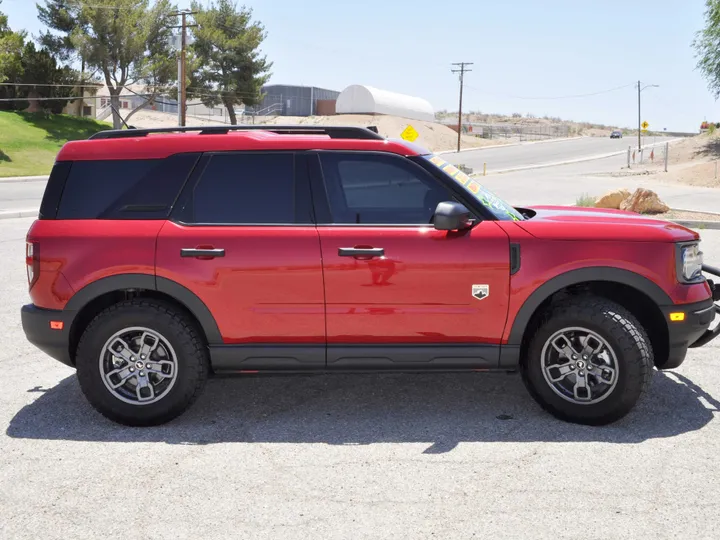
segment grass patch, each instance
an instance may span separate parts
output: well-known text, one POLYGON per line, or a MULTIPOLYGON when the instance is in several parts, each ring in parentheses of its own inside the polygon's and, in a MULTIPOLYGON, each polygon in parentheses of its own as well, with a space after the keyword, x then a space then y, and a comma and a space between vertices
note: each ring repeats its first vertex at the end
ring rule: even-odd
POLYGON ((597 197, 585 193, 576 199, 576 206, 581 207, 594 207, 597 201, 597 197))
POLYGON ((111 128, 110 124, 92 119, 63 115, 52 115, 44 113, 31 113, 11 111, 0 111, 0 177, 49 174, 59 150, 69 140, 86 139, 94 133, 111 128))

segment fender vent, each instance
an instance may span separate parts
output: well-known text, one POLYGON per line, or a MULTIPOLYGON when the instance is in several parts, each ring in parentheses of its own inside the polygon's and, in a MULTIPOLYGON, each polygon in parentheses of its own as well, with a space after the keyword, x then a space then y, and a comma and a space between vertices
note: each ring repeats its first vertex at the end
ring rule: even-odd
POLYGON ((520 244, 516 243, 510 243, 510 274, 512 275, 518 272, 520 268, 521 264, 521 259, 520 244))

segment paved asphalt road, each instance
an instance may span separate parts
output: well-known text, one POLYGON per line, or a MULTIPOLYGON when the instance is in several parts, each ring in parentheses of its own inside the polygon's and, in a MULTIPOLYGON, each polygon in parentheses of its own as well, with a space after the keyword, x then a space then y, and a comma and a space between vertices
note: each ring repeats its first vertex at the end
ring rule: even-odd
MULTIPOLYGON (((125 428, 108 422, 93 411, 82 396, 72 370, 53 361, 24 341, 18 307, 27 301, 23 237, 32 219, 8 219, 0 224, 0 326, 5 328, 0 355, 3 390, 0 397, 0 539, 139 538, 195 539, 200 538, 352 539, 585 538, 717 538, 717 518, 720 513, 720 343, 691 351, 685 364, 673 373, 655 374, 650 392, 630 416, 612 426, 593 428, 562 423, 542 412, 527 395, 517 375, 388 375, 211 379, 202 398, 184 417, 157 429, 125 428)), ((707 260, 720 262, 720 232, 704 231, 707 260)))
MULTIPOLYGON (((554 163, 606 154, 614 152, 626 151, 628 146, 637 145, 637 140, 632 138, 612 139, 608 137, 586 137, 582 138, 515 145, 457 152, 443 155, 444 159, 455 164, 465 164, 480 173, 483 169, 483 163, 487 163, 488 171, 495 171, 548 163, 554 163)), ((658 136, 657 142, 671 139, 658 136)), ((654 139, 648 138, 645 144, 651 144, 654 139)))
POLYGON ((626 188, 632 191, 640 187, 654 190, 671 208, 720 213, 720 191, 716 188, 705 188, 665 182, 647 180, 643 175, 612 177, 607 173, 620 171, 625 161, 624 155, 608 158, 558 166, 491 175, 479 178, 480 182, 499 196, 514 205, 574 205, 578 197, 586 193, 595 196, 599 196, 610 190, 626 188))
POLYGON ((46 181, 18 182, 3 181, 0 178, 0 212, 14 210, 39 209, 46 183, 46 181))

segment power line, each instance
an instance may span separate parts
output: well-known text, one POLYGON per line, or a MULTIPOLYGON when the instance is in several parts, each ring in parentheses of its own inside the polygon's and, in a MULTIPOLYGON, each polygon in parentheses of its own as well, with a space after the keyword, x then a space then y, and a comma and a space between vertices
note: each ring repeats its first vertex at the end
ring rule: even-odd
POLYGON ((612 92, 633 86, 637 83, 628 84, 600 91, 588 93, 560 96, 531 97, 527 96, 518 96, 507 94, 503 94, 488 92, 482 89, 467 85, 467 88, 483 94, 514 99, 529 100, 557 100, 578 98, 589 97, 612 92))
MULTIPOLYGON (((81 87, 88 88, 97 88, 99 83, 88 83, 66 84, 37 83, 12 83, 2 82, 0 86, 29 87, 29 86, 46 87, 68 87, 77 88, 81 87)), ((104 84, 100 83, 102 86, 106 86, 104 84)))
MULTIPOLYGON (((30 97, 4 98, 0 98, 0 102, 27 101, 50 101, 67 100, 71 101, 78 100, 105 99, 111 99, 111 96, 107 95, 100 96, 82 96, 60 97, 30 97)), ((137 96, 144 97, 149 97, 156 96, 159 94, 136 94, 137 96)), ((117 96, 121 100, 125 96, 117 96)), ((176 105, 172 103, 164 103, 170 105, 176 105)), ((159 103, 161 102, 157 101, 155 102, 159 103)))

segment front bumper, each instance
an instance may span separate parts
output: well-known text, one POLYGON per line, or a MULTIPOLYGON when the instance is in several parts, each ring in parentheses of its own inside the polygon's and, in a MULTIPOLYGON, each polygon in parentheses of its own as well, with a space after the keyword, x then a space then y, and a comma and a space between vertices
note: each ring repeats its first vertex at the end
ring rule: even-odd
MULTIPOLYGON (((689 347, 699 347, 708 343, 720 334, 720 323, 712 329, 708 329, 696 340, 689 347)), ((707 280, 712 292, 713 308, 712 316, 710 320, 712 321, 716 314, 720 314, 720 306, 716 302, 720 300, 720 287, 717 286, 711 278, 707 280)), ((720 277, 720 269, 709 265, 703 265, 703 272, 711 274, 717 277, 720 277)))
POLYGON ((70 313, 63 311, 43 309, 30 304, 21 307, 21 314, 22 326, 28 341, 51 357, 69 366, 74 367, 69 351, 69 336, 72 317, 70 313))
MULTIPOLYGON (((685 358, 688 349, 702 346, 708 343, 720 334, 720 323, 711 329, 710 327, 715 318, 716 314, 720 314, 720 306, 714 302, 720 299, 720 287, 716 286, 712 280, 707 279, 713 293, 713 297, 698 303, 680 305, 662 306, 661 310, 668 325, 669 343, 668 360, 658 368, 664 369, 672 369, 681 365, 685 358), (669 314, 683 312, 685 317, 683 321, 672 322, 669 314)), ((720 270, 704 264, 703 271, 720 277, 720 270)))

